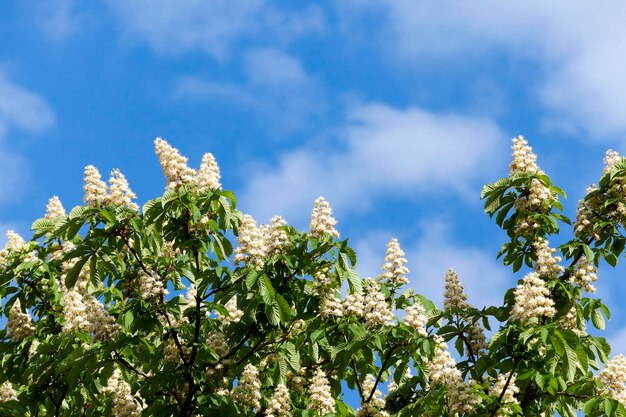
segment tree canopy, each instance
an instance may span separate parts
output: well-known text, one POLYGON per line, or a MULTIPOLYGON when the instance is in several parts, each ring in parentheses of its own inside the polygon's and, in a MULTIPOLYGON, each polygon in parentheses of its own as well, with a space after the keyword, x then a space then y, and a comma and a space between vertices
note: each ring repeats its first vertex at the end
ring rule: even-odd
POLYGON ((330 204, 321 197, 314 202, 309 231, 298 231, 278 215, 263 225, 238 210, 234 193, 221 188, 218 164, 210 153, 205 154, 198 171, 187 166, 187 158, 161 138, 154 143, 166 180, 166 192, 139 207, 123 173, 113 169, 108 186, 94 166, 85 167, 84 204, 66 213, 58 197, 50 198, 45 216, 32 224, 33 237, 28 241, 9 231, 7 245, 0 253, 0 294, 5 324, 1 330, 0 414, 26 416, 260 416, 275 417, 356 416, 552 416, 576 416, 579 409, 589 416, 626 416, 626 357, 612 356, 606 339, 586 333, 587 324, 603 330, 610 311, 592 295, 599 265, 615 266, 626 245, 626 161, 613 151, 607 152, 606 167, 597 186, 592 186, 578 207, 574 222, 565 215, 560 200, 566 196, 537 165, 536 156, 524 138, 513 138, 513 158, 508 176, 482 188, 485 211, 509 237, 498 255, 513 271, 527 274, 503 295, 503 305, 477 308, 469 304, 461 279, 452 268, 446 273, 444 303, 438 307, 409 285, 407 260, 396 238, 389 242, 379 277, 363 278, 356 273, 357 254, 339 234, 330 204), (557 248, 550 247, 549 236, 573 234, 557 248), (354 410, 347 398, 357 395, 360 403, 354 410))

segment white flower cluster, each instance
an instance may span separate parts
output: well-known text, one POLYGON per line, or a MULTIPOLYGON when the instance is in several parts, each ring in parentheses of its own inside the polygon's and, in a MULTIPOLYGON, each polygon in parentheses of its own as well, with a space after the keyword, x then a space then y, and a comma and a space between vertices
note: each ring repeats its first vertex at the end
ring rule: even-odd
POLYGON ((548 241, 544 238, 540 238, 535 240, 532 245, 537 259, 534 268, 539 275, 547 279, 556 279, 564 269, 559 263, 562 259, 558 256, 552 256, 556 253, 556 249, 548 247, 548 241))
POLYGON ((82 293, 75 289, 63 292, 64 316, 64 323, 62 328, 64 332, 71 332, 79 330, 83 330, 93 334, 95 340, 110 340, 119 332, 120 326, 116 323, 115 318, 108 313, 103 304, 90 294, 82 293))
POLYGON ((365 379, 361 384, 363 396, 360 407, 356 414, 356 417, 389 417, 389 413, 384 410, 385 405, 385 401, 382 397, 381 391, 377 389, 374 391, 376 379, 372 374, 368 374, 365 379), (368 402, 367 400, 372 392, 371 398, 368 402))
POLYGON ((609 173, 615 164, 619 162, 622 158, 619 154, 619 153, 611 149, 608 149, 605 154, 605 156, 604 160, 605 166, 603 171, 603 175, 609 173))
POLYGON ((585 329, 586 329, 584 320, 581 323, 581 325, 578 324, 577 315, 577 311, 575 303, 566 314, 566 315, 561 318, 558 322, 561 327, 572 331, 578 335, 581 336, 585 334, 585 329))
POLYGON ((108 188, 105 182, 101 180, 101 175, 97 168, 92 165, 87 165, 84 170, 84 187, 83 185, 84 195, 83 200, 85 204, 95 206, 101 204, 105 204, 108 198, 108 188))
POLYGON ((278 384, 270 400, 270 406, 266 409, 265 414, 266 417, 292 417, 290 401, 289 392, 285 384, 278 384))
POLYGON ((481 402, 480 398, 474 391, 475 382, 470 379, 468 382, 464 382, 461 372, 457 369, 455 360, 450 355, 447 344, 441 336, 435 334, 434 338, 435 346, 432 359, 428 363, 430 382, 434 384, 447 386, 447 396, 448 406, 451 416, 457 413, 472 412, 481 402))
POLYGON ((522 284, 519 284, 514 291, 515 303, 511 313, 513 318, 523 322, 527 322, 534 318, 547 317, 552 317, 556 312, 554 306, 554 302, 550 297, 550 293, 544 282, 535 271, 525 276, 522 284))
POLYGON ((580 287, 582 289, 593 294, 596 290, 593 284, 597 281, 597 269, 593 263, 589 262, 584 255, 577 263, 574 271, 569 280, 569 282, 580 287))
POLYGON ((363 281, 365 294, 363 308, 363 316, 365 320, 364 326, 367 328, 381 326, 388 326, 393 325, 394 316, 386 299, 384 294, 381 292, 379 283, 371 279, 367 279, 363 281))
POLYGON ((604 385, 604 391, 607 396, 616 400, 626 406, 626 357, 620 354, 610 359, 605 368, 597 376, 598 381, 604 385))
MULTIPOLYGON (((599 208, 597 198, 586 200, 584 198, 578 201, 576 219, 574 225, 575 235, 579 236, 583 234, 587 234, 595 240, 599 240, 600 236, 594 228, 593 217, 593 213, 599 208)), ((594 184, 587 188, 586 193, 588 195, 598 189, 596 185, 594 184)))
POLYGON ((10 381, 6 381, 0 385, 0 402, 6 402, 14 400, 17 400, 17 395, 10 381))
MULTIPOLYGON (((0 252, 0 267, 7 263, 7 262, 12 255, 17 252, 23 252, 27 250, 29 245, 20 235, 12 230, 8 230, 6 234, 7 240, 4 248, 0 252)), ((35 251, 34 250, 21 254, 20 259, 23 262, 38 263, 39 260, 35 251)))
MULTIPOLYGON (((457 274, 453 269, 449 269, 446 273, 445 277, 444 308, 447 311, 456 308, 460 310, 459 314, 462 318, 467 319, 466 310, 471 307, 467 300, 467 296, 463 285, 461 284, 457 274)), ((466 328, 466 336, 474 355, 481 355, 486 348, 486 340, 483 329, 477 321, 475 321, 466 328)))
POLYGON ((320 297, 320 315, 325 318, 332 317, 339 317, 343 316, 343 311, 344 307, 340 299, 337 295, 337 292, 333 288, 329 287, 319 288, 318 293, 320 297))
POLYGON ((133 210, 138 211, 139 209, 138 205, 131 201, 137 197, 135 193, 130 188, 126 178, 119 169, 113 169, 111 172, 109 181, 110 185, 110 192, 109 199, 111 203, 121 206, 125 206, 133 210))
POLYGON ((308 380, 306 376, 307 367, 301 367, 295 374, 288 370, 287 376, 287 380, 290 388, 296 392, 300 393, 304 391, 308 385, 308 380))
POLYGON ((259 376, 259 371, 253 364, 247 364, 238 380, 238 384, 234 390, 232 395, 235 402, 236 402, 243 407, 248 407, 251 409, 260 409, 261 391, 261 382, 259 376))
POLYGON ((332 395, 330 385, 327 377, 324 371, 319 367, 314 373, 309 385, 309 403, 307 409, 317 411, 320 416, 335 412, 335 401, 332 395))
POLYGON ((388 242, 385 260, 382 268, 383 270, 382 279, 385 284, 397 287, 406 284, 409 282, 405 275, 409 272, 409 269, 405 266, 407 262, 404 251, 400 247, 398 240, 394 238, 388 242))
POLYGON ((87 313, 89 318, 90 326, 89 330, 94 336, 94 340, 111 340, 120 330, 120 326, 115 319, 106 309, 104 305, 93 296, 86 297, 87 307, 87 313))
POLYGON ((406 313, 404 317, 404 322, 408 325, 414 328, 421 336, 426 337, 428 336, 425 326, 428 320, 425 314, 425 310, 423 306, 420 301, 416 299, 413 305, 406 309, 406 313))
POLYGON ((454 416, 459 415, 463 415, 467 413, 471 414, 482 403, 482 398, 476 392, 475 388, 476 382, 470 378, 467 382, 464 382, 459 371, 457 375, 448 382, 447 389, 447 399, 449 415, 454 416))
POLYGON ((456 377, 458 370, 456 367, 456 363, 449 353, 447 344, 443 338, 439 335, 435 335, 434 338, 435 346, 432 359, 428 363, 429 376, 431 384, 445 384, 456 377))
POLYGON ((288 237, 285 231, 280 228, 287 224, 282 217, 278 216, 273 217, 269 225, 262 225, 258 228, 256 221, 249 215, 244 215, 241 223, 239 227, 239 234, 237 239, 238 245, 235 251, 235 263, 243 262, 244 264, 258 268, 262 268, 265 262, 265 258, 283 251, 289 243, 288 237))
MULTIPOLYGON (((519 213, 532 212, 544 212, 550 209, 551 205, 550 200, 557 200, 558 196, 536 178, 531 180, 526 194, 519 197, 515 202, 515 208, 519 213)), ((536 162, 537 158, 526 140, 521 136, 512 139, 513 143, 513 157, 510 166, 510 176, 519 173, 535 174, 540 175, 545 174, 539 168, 536 162)), ((533 231, 540 226, 535 220, 527 216, 521 216, 516 227, 516 233, 520 234, 533 231)))
POLYGON ((221 189, 220 178, 220 171, 215 158, 212 153, 204 153, 199 170, 196 178, 196 182, 198 186, 204 189, 221 189))
POLYGON ((97 168, 92 165, 87 165, 84 171, 84 195, 83 200, 85 204, 93 206, 113 204, 121 206, 125 206, 133 210, 138 211, 139 209, 138 205, 131 201, 137 196, 130 188, 127 180, 118 168, 111 171, 109 180, 110 189, 101 178, 101 175, 97 168))
POLYGON ((364 299, 362 291, 355 291, 347 295, 343 303, 343 315, 349 317, 362 317, 364 313, 364 299))
POLYGON ((486 338, 483 329, 478 321, 476 321, 466 328, 467 333, 466 337, 474 355, 482 355, 486 351, 487 347, 486 338))
POLYGON ((507 387, 506 383, 510 374, 506 374, 499 374, 495 383, 490 389, 489 394, 498 398, 502 395, 501 403, 503 406, 499 410, 498 414, 505 414, 509 412, 508 409, 507 404, 518 404, 518 401, 515 396, 519 393, 519 389, 516 384, 516 374, 512 375, 507 387), (504 394, 502 394, 504 390, 504 394))
POLYGON ((536 163, 537 157, 528 143, 522 135, 512 139, 513 145, 512 147, 513 151, 513 159, 510 165, 510 176, 520 172, 534 174, 540 172, 540 171, 536 163))
POLYGON ((139 417, 145 407, 140 399, 135 398, 132 394, 130 385, 123 379, 120 370, 116 368, 108 381, 107 386, 103 388, 103 391, 111 396, 113 404, 112 412, 115 417, 139 417))
POLYGON ((17 298, 8 313, 7 322, 7 330, 13 341, 17 342, 33 334, 35 330, 35 326, 28 312, 23 312, 19 298, 17 298))
POLYGON ((223 326, 227 326, 232 323, 237 323, 240 321, 244 314, 242 310, 238 309, 237 301, 237 297, 236 295, 229 299, 224 306, 227 311, 227 315, 225 316, 218 312, 216 313, 217 319, 221 321, 223 326))
POLYGON ((166 189, 176 189, 183 185, 188 184, 195 185, 202 189, 221 189, 219 168, 213 155, 208 152, 203 156, 199 172, 187 166, 188 158, 181 155, 179 151, 164 140, 160 138, 156 138, 154 142, 155 148, 162 170, 166 178, 166 189))
POLYGON ((65 210, 58 196, 52 196, 48 201, 46 208, 46 213, 44 218, 48 219, 52 219, 60 217, 64 217, 66 214, 65 210))
POLYGON ((188 159, 180 154, 181 153, 164 140, 160 138, 156 138, 154 142, 156 153, 167 181, 166 188, 169 189, 174 189, 179 187, 184 184, 188 184, 193 183, 196 176, 196 171, 188 167, 187 164, 188 159))
POLYGON ((453 308, 456 308, 463 311, 469 308, 470 306, 467 300, 464 287, 460 282, 456 271, 452 269, 448 269, 445 275, 444 309, 448 311, 453 308))
POLYGON ((332 287, 332 280, 329 274, 330 268, 326 267, 315 272, 313 276, 313 287, 320 299, 320 315, 325 318, 332 317, 339 317, 343 316, 343 308, 341 300, 337 295, 337 291, 332 287))
POLYGON ((145 300, 150 300, 161 299, 161 297, 168 294, 168 290, 166 289, 162 280, 152 274, 146 273, 143 269, 139 269, 138 273, 139 287, 140 297, 145 300))
MULTIPOLYGON (((227 336, 223 333, 219 331, 212 331, 207 334, 206 343, 209 347, 215 351, 217 355, 221 358, 227 355, 230 349, 227 336)), ((221 369, 224 363, 220 362, 215 370, 221 369)))
POLYGON ((332 216, 332 209, 327 201, 322 197, 320 197, 315 200, 310 222, 310 236, 320 239, 326 234, 334 237, 339 238, 339 233, 334 227, 337 222, 332 216))

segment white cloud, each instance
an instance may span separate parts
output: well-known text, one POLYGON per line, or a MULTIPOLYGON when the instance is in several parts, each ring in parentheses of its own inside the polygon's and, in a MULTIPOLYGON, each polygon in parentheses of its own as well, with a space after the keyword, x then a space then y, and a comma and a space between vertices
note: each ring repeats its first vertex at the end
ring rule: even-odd
MULTIPOLYGON (((473 62, 484 62, 499 56, 507 56, 527 74, 523 80, 538 92, 536 98, 547 110, 546 124, 576 131, 583 129, 591 136, 602 137, 626 134, 626 86, 623 82, 623 75, 626 71, 626 49, 624 43, 626 32, 623 17, 626 12, 626 4, 620 3, 600 4, 560 0, 549 2, 504 2, 489 0, 477 3, 458 0, 447 0, 436 2, 408 0, 338 0, 336 4, 346 20, 359 20, 360 12, 374 12, 378 22, 383 15, 384 28, 379 37, 382 47, 420 68, 429 68, 423 63, 429 61, 455 68, 470 68, 473 62)), ((355 25, 348 24, 351 31, 355 25)))
POLYGON ((316 197, 323 194, 335 209, 346 211, 365 209, 374 199, 385 196, 415 195, 416 193, 434 195, 451 192, 474 197, 476 185, 492 177, 492 170, 506 153, 503 149, 508 140, 491 120, 454 114, 436 114, 419 108, 397 109, 381 104, 359 104, 349 108, 347 125, 335 132, 339 137, 331 142, 317 140, 280 156, 275 166, 256 168, 247 174, 251 178, 241 200, 241 207, 264 220, 274 214, 282 214, 292 222, 301 220, 316 197))
POLYGON ((44 99, 40 96, 12 82, 0 70, 0 125, 6 129, 12 126, 29 132, 40 133, 51 127, 54 123, 54 116, 52 111, 44 99))
POLYGON ((54 122, 54 114, 44 99, 38 95, 10 81, 2 71, 0 71, 0 202, 4 203, 19 199, 29 174, 28 168, 21 156, 7 148, 7 143, 19 131, 25 131, 31 133, 41 133, 53 126, 54 122))
POLYGON ((85 20, 85 14, 77 10, 78 2, 75 0, 31 0, 25 3, 28 5, 30 13, 39 29, 50 39, 55 40, 62 40, 72 35, 84 26, 85 20))
POLYGON ((219 59, 225 58, 241 39, 247 38, 268 40, 280 43, 287 42, 306 33, 321 31, 324 26, 324 18, 320 8, 312 6, 297 12, 278 10, 269 5, 263 0, 179 0, 175 2, 167 0, 109 0, 108 2, 113 12, 120 20, 124 29, 133 40, 144 41, 157 51, 164 53, 182 53, 190 51, 203 51, 219 59))
MULTIPOLYGON (((444 287, 444 274, 450 268, 455 269, 468 295, 469 302, 477 308, 492 305, 502 305, 504 292, 517 282, 509 271, 496 260, 495 253, 487 252, 479 248, 456 243, 447 224, 439 219, 431 219, 422 222, 421 233, 418 239, 413 242, 404 239, 400 235, 400 242, 408 260, 410 284, 411 288, 435 302, 438 306, 442 306, 444 287)), ((356 243, 355 248, 357 255, 357 270, 362 277, 379 275, 384 258, 386 244, 392 236, 387 232, 372 232, 364 239, 356 243)))
POLYGON ((200 100, 222 100, 233 103, 245 110, 252 110, 264 119, 269 119, 271 123, 266 123, 274 129, 283 132, 296 129, 324 110, 323 88, 306 71, 298 59, 284 52, 274 48, 249 49, 243 56, 243 69, 245 76, 245 81, 241 83, 211 80, 201 76, 191 76, 183 77, 179 80, 174 96, 180 98, 188 98, 200 100))

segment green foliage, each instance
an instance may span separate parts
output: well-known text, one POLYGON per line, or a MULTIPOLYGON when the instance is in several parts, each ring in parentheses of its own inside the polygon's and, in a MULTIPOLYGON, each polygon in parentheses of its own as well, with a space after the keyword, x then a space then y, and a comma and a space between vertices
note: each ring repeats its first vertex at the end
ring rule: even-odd
MULTIPOLYGON (((620 161, 585 199, 593 208, 589 226, 559 247, 567 266, 557 274, 541 276, 556 312, 524 322, 513 313, 518 294, 513 288, 505 294, 502 305, 477 309, 463 303, 440 309, 424 297, 380 277, 371 282, 362 280, 354 270, 357 256, 345 241, 328 234, 317 238, 284 224, 273 229, 286 239, 277 250, 267 252, 259 262, 236 262, 236 237, 243 238, 243 218, 232 192, 183 185, 145 203, 140 212, 113 203, 76 207, 67 216, 39 219, 32 224, 34 238, 18 249, 6 250, 0 257, 0 295, 9 325, 1 330, 0 412, 4 415, 59 416, 121 416, 118 395, 108 387, 118 377, 144 416, 241 416, 267 413, 278 384, 287 385, 292 416, 312 417, 319 414, 313 404, 310 382, 316 369, 328 376, 335 416, 443 416, 548 415, 575 416, 578 409, 590 416, 625 416, 626 411, 593 374, 609 360, 610 348, 605 339, 585 333, 586 322, 603 330, 610 311, 600 300, 586 297, 584 289, 574 278, 583 259, 598 266, 602 259, 614 267, 626 244, 619 207, 624 202, 614 185, 626 176, 626 163, 620 161), (343 289, 351 297, 371 297, 369 287, 381 292, 380 308, 401 312, 422 306, 423 328, 408 320, 371 324, 376 309, 357 314, 339 313, 325 314, 323 304, 333 297, 337 302, 343 289), (447 379, 439 383, 435 364, 441 354, 435 334, 457 350, 457 381, 476 402, 470 409, 454 409, 459 387, 447 379), (250 363, 260 371, 260 402, 256 407, 240 400, 242 373, 250 363), (82 299, 86 321, 98 326, 72 326, 71 296, 82 299), (32 327, 22 338, 10 327, 16 323, 28 327, 27 315, 33 318, 32 327), (362 408, 358 413, 348 404, 349 391, 358 393, 362 408), (475 343, 483 328, 493 333, 484 347, 475 343), (152 278, 161 292, 147 293, 152 278), (388 390, 383 403, 377 390, 388 390), (515 386, 520 390, 514 396, 506 394, 515 386), (499 375, 506 384, 496 389, 499 375)), ((543 174, 521 172, 484 187, 485 210, 510 237, 498 256, 515 271, 536 267, 540 261, 535 244, 570 224, 558 199, 566 195, 543 174), (547 193, 539 206, 529 201, 534 186, 547 193)))

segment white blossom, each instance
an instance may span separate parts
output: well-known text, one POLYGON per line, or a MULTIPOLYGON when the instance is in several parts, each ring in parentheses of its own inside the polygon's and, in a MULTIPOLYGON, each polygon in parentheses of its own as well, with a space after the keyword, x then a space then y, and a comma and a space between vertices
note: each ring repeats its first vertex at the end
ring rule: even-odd
POLYGON ((130 188, 126 178, 118 168, 111 171, 109 182, 110 186, 110 195, 108 198, 108 202, 121 206, 125 206, 133 210, 138 211, 139 209, 138 205, 131 200, 136 199, 136 195, 130 188))
POLYGON ((626 357, 620 354, 610 359, 605 368, 598 374, 597 379, 605 388, 601 391, 609 397, 614 399, 626 406, 626 357))
POLYGON ((385 405, 385 401, 382 397, 382 393, 379 389, 374 390, 376 379, 372 374, 368 374, 363 382, 361 382, 361 387, 363 395, 360 408, 355 415, 358 417, 389 417, 389 413, 384 410, 385 405), (368 400, 371 394, 371 399, 368 400))
POLYGON ((71 332, 79 330, 83 330, 88 331, 90 326, 89 319, 87 312, 87 307, 84 301, 83 296, 78 290, 74 289, 64 292, 63 297, 64 310, 63 308, 64 321, 62 329, 66 332, 71 332))
MULTIPOLYGON (((584 198, 578 201, 576 219, 574 224, 574 228, 576 236, 580 236, 586 234, 596 241, 600 239, 599 233, 595 230, 594 217, 594 213, 598 208, 598 198, 584 198)), ((587 196, 598 189, 596 185, 592 184, 586 191, 587 196)))
POLYGON ((237 323, 240 321, 244 314, 242 310, 238 309, 237 301, 237 297, 236 295, 229 299, 224 306, 227 311, 227 315, 225 316, 218 312, 216 314, 217 318, 221 321, 224 326, 227 326, 232 323, 237 323))
POLYGON ((12 385, 10 381, 6 381, 0 385, 0 403, 15 400, 17 400, 17 394, 12 385))
POLYGON ((470 306, 467 300, 464 287, 460 282, 457 274, 454 269, 448 269, 445 275, 444 309, 448 311, 454 308, 464 311, 468 309, 470 306))
POLYGON ((145 300, 150 300, 159 299, 163 296, 168 294, 168 290, 166 289, 162 280, 158 277, 151 273, 151 274, 146 273, 143 269, 139 269, 138 276, 140 297, 145 300))
POLYGON ((434 338, 435 345, 432 358, 428 363, 430 382, 434 384, 444 384, 457 377, 458 370, 456 367, 456 363, 449 353, 447 344, 443 338, 439 335, 435 335, 434 338))
POLYGON ((287 224, 281 216, 276 216, 272 218, 269 224, 258 227, 256 221, 249 215, 244 215, 241 223, 239 227, 238 245, 235 251, 235 263, 242 262, 247 265, 262 268, 265 263, 265 258, 284 251, 289 244, 289 239, 286 232, 281 228, 287 224))
POLYGON ((343 315, 346 316, 358 317, 362 317, 364 313, 364 299, 362 291, 355 291, 347 295, 343 303, 343 315))
POLYGON ((266 409, 265 414, 266 417, 292 417, 291 408, 289 395, 289 391, 285 384, 278 384, 270 400, 270 406, 266 409))
POLYGON ((428 320, 425 314, 425 310, 423 306, 420 301, 416 299, 413 305, 406 309, 406 313, 404 317, 404 322, 408 325, 414 328, 421 336, 426 337, 428 336, 425 326, 428 320))
POLYGON ((120 326, 115 319, 106 309, 104 305, 93 296, 86 296, 86 309, 89 319, 89 326, 88 330, 94 335, 94 340, 111 340, 120 330, 120 326))
POLYGON ((462 380, 460 372, 447 382, 447 392, 446 394, 449 414, 452 416, 458 415, 462 415, 466 413, 471 413, 479 406, 483 399, 477 393, 475 389, 476 382, 471 379, 466 382, 462 380))
POLYGON ((309 385, 309 403, 307 409, 317 411, 320 416, 335 412, 335 401, 332 395, 330 385, 327 377, 324 371, 319 367, 314 373, 309 385))
POLYGON ((264 264, 264 257, 268 254, 267 240, 263 232, 258 228, 255 220, 249 215, 244 215, 241 223, 239 227, 239 234, 237 239, 238 245, 235 251, 234 263, 244 262, 244 264, 258 268, 262 268, 264 264))
POLYGON ((609 173, 615 164, 619 162, 622 158, 619 154, 619 153, 611 149, 608 149, 605 154, 605 156, 604 160, 605 166, 603 171, 603 175, 609 173))
POLYGON ((409 282, 405 275, 409 272, 408 267, 405 266, 407 262, 404 251, 400 247, 398 240, 394 238, 388 242, 385 260, 383 266, 382 281, 388 285, 399 286, 406 284, 409 282))
POLYGON ((63 313, 64 315, 63 332, 71 332, 81 330, 86 331, 93 334, 95 340, 110 340, 119 332, 120 326, 116 323, 115 318, 108 313, 103 304, 90 294, 82 293, 76 289, 64 292, 63 297, 64 308, 63 313))
POLYGON ((589 262, 585 256, 584 256, 576 263, 574 271, 570 277, 569 282, 573 284, 578 286, 585 291, 593 293, 596 290, 593 284, 597 281, 597 269, 593 263, 589 262))
POLYGON ((260 393, 261 385, 258 368, 251 364, 247 364, 238 380, 238 384, 233 392, 233 398, 240 406, 252 409, 260 409, 261 391, 260 393))
POLYGON ((107 393, 111 397, 113 405, 112 412, 115 417, 139 417, 145 407, 142 400, 132 395, 131 387, 122 377, 120 370, 116 368, 108 381, 107 385, 103 388, 103 392, 107 393))
POLYGON ((539 172, 539 169, 536 163, 537 157, 533 152, 527 141, 521 135, 512 139, 513 145, 512 147, 513 151, 513 159, 510 165, 510 175, 513 175, 517 173, 526 173, 535 174, 539 172))
POLYGON ((221 189, 220 178, 220 171, 215 158, 211 153, 205 153, 203 156, 199 171, 198 172, 195 181, 199 187, 207 189, 221 189))
POLYGON ((97 168, 92 165, 87 165, 84 170, 84 188, 83 186, 84 194, 83 200, 86 205, 95 206, 106 203, 108 199, 108 188, 105 182, 101 180, 101 175, 97 168))
POLYGON ((328 202, 322 197, 320 197, 315 200, 310 222, 310 230, 309 234, 313 237, 320 239, 326 234, 338 238, 340 236, 338 232, 334 227, 337 222, 332 216, 332 210, 328 202))
POLYGON ((516 384, 516 374, 511 375, 507 373, 505 374, 499 374, 495 383, 490 389, 489 394, 497 398, 503 397, 500 402, 502 405, 497 414, 507 413, 509 409, 506 404, 518 404, 518 401, 515 396, 519 393, 519 389, 516 384), (507 386, 507 380, 509 380, 510 375, 510 380, 507 386))
POLYGON ((7 330, 13 341, 17 342, 33 334, 36 329, 28 312, 23 312, 19 298, 16 298, 14 303, 8 313, 7 322, 7 330))
POLYGON ((389 326, 393 324, 394 316, 384 295, 381 291, 378 283, 368 278, 364 283, 365 296, 364 297, 363 316, 365 319, 365 327, 389 326))
POLYGON ((550 293, 544 282, 536 272, 531 272, 523 279, 523 283, 518 285, 514 291, 515 303, 511 314, 514 319, 526 322, 534 318, 547 317, 552 317, 556 312, 554 306, 554 302, 550 297, 550 293))
POLYGON ((46 209, 46 213, 44 217, 47 219, 52 219, 65 216, 66 214, 65 210, 58 196, 52 196, 48 201, 46 209))
POLYGON ((558 322, 561 327, 572 331, 577 334, 581 336, 585 334, 585 323, 583 320, 579 326, 577 318, 577 314, 576 303, 574 303, 566 315, 561 318, 558 322))
POLYGON ((187 164, 188 159, 180 154, 181 153, 164 140, 160 138, 156 138, 154 142, 155 150, 160 162, 162 170, 166 178, 166 189, 175 189, 185 184, 193 184, 196 179, 196 171, 188 167, 187 164))
POLYGON ((483 329, 478 321, 474 321, 473 323, 469 325, 466 329, 466 337, 471 348, 473 355, 476 356, 482 355, 485 352, 487 348, 486 338, 483 329))
POLYGON ((533 242, 532 246, 533 246, 537 259, 534 266, 535 271, 542 277, 549 279, 556 279, 564 269, 559 263, 561 261, 561 257, 552 255, 556 253, 556 249, 549 247, 547 239, 539 238, 533 242))
POLYGON ((332 317, 338 317, 343 316, 343 306, 341 300, 337 295, 337 291, 333 287, 331 278, 329 274, 329 267, 318 270, 313 276, 313 287, 317 293, 320 299, 320 315, 325 318, 332 317))
POLYGON ((288 224, 281 216, 275 216, 270 219, 270 224, 264 227, 264 238, 266 242, 267 252, 267 256, 277 253, 282 253, 289 244, 290 242, 286 231, 282 228, 288 224))

